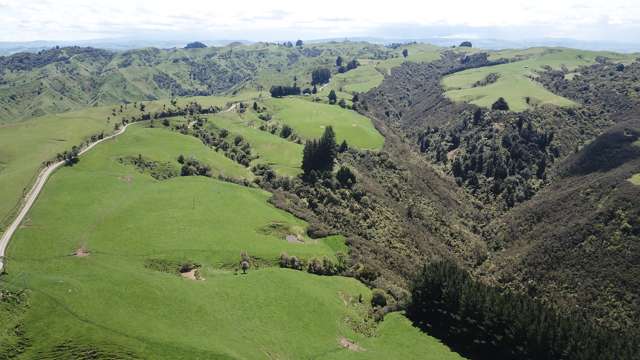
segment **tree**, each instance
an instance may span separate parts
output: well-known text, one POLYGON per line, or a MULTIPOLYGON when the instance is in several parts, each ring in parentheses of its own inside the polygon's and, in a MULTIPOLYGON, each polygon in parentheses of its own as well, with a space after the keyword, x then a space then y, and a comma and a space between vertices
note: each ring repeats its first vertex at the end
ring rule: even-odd
POLYGON ((303 41, 299 39, 298 39, 295 44, 297 48, 298 47, 302 47, 303 45, 303 41))
POLYGON ((316 69, 312 71, 312 80, 311 84, 314 85, 320 84, 320 85, 328 83, 330 81, 331 75, 330 70, 326 68, 319 68, 321 69, 316 69))
POLYGON ((246 251, 242 251, 240 255, 240 266, 243 272, 243 274, 246 274, 247 271, 250 267, 250 258, 246 251))
POLYGON ((343 140, 343 141, 340 145, 338 149, 339 154, 340 153, 343 153, 347 151, 348 151, 349 148, 347 143, 346 140, 343 140))
POLYGON ((337 100, 337 96, 334 90, 332 89, 329 94, 328 97, 330 105, 331 104, 335 104, 337 100))
POLYGON ((462 42, 459 46, 460 47, 467 47, 471 48, 472 47, 472 43, 468 41, 466 41, 462 42))
POLYGON ((341 67, 343 63, 343 58, 340 56, 339 55, 336 59, 336 67, 341 67))
POLYGON ((257 112, 258 110, 258 106, 257 102, 254 101, 253 104, 253 110, 257 112))
POLYGON ((314 84, 312 89, 311 92, 313 94, 317 94, 317 90, 318 92, 316 85, 314 84))
POLYGON ((341 99, 338 103, 338 105, 342 108, 346 108, 347 106, 346 101, 343 99, 341 99))
POLYGON ((403 49, 402 54, 404 58, 407 58, 408 56, 408 51, 407 49, 403 49))
POLYGON ((492 106, 492 110, 501 110, 508 111, 509 109, 508 103, 506 101, 503 97, 501 97, 495 102, 494 102, 492 106))
POLYGON ((243 274, 246 274, 248 269, 250 268, 250 265, 248 261, 241 261, 241 268, 243 272, 243 274))

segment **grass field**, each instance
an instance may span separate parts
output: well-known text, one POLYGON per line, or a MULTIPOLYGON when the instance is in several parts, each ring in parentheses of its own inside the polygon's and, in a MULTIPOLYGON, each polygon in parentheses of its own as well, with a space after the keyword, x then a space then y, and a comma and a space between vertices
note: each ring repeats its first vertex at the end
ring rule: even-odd
POLYGON ((636 185, 640 186, 640 173, 636 174, 634 174, 630 179, 629 177, 629 181, 635 185, 636 185))
POLYGON ((568 49, 532 48, 534 49, 498 51, 490 53, 490 59, 495 60, 502 58, 510 59, 518 57, 522 60, 504 64, 467 70, 447 76, 443 79, 442 84, 446 91, 446 95, 454 101, 464 101, 484 107, 489 107, 500 97, 504 97, 512 111, 523 111, 534 106, 548 104, 564 107, 578 106, 573 101, 554 94, 532 79, 536 77, 536 71, 540 71, 546 65, 556 69, 566 67, 570 72, 580 66, 594 64, 597 56, 607 56, 615 61, 628 62, 634 57, 606 52, 596 52, 568 49), (495 74, 499 76, 496 82, 482 86, 473 86, 478 82, 483 80, 490 74, 495 74))
POLYGON ((84 156, 76 166, 62 168, 53 175, 27 219, 12 241, 8 250, 7 273, 1 278, 5 287, 29 289, 29 307, 22 313, 14 313, 0 325, 0 345, 15 344, 16 338, 10 331, 16 323, 33 344, 20 358, 63 358, 92 351, 106 358, 135 356, 146 359, 219 359, 382 358, 403 353, 404 358, 455 359, 460 357, 432 338, 418 331, 400 314, 392 314, 377 328, 377 336, 369 337, 355 331, 352 323, 364 320, 371 291, 352 278, 324 277, 271 266, 282 251, 301 257, 322 256, 334 258, 336 249, 344 250, 344 241, 337 237, 313 240, 303 236, 306 223, 266 203, 270 193, 203 177, 181 177, 160 181, 118 162, 116 158, 141 154, 150 159, 170 161, 179 152, 189 152, 219 169, 231 172, 232 164, 219 165, 221 159, 189 137, 162 129, 146 128, 140 125, 133 125, 124 135, 100 145, 84 156), (203 281, 195 281, 144 266, 150 260, 180 262, 187 260, 199 263, 203 281), (235 274, 240 251, 247 251, 261 267, 250 269, 247 275, 235 274), (288 243, 280 233, 268 231, 275 225, 289 233, 300 233, 305 243, 288 243), (365 351, 353 352, 340 346, 343 337, 361 346, 365 351), (87 256, 71 256, 81 246, 88 252, 87 256), (355 300, 361 295, 365 298, 362 304, 355 300))
POLYGON ((333 126, 338 142, 345 140, 352 146, 357 148, 378 150, 382 148, 384 139, 372 124, 371 120, 353 111, 343 109, 336 105, 331 105, 316 103, 299 98, 284 98, 280 99, 265 99, 265 104, 275 120, 289 125, 300 135, 307 139, 320 137, 326 126, 333 126))

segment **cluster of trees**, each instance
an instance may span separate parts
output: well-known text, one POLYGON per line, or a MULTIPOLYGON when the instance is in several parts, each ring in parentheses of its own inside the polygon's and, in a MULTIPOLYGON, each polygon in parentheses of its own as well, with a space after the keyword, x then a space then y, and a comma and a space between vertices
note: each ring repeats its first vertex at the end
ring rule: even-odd
POLYGON ((271 96, 275 98, 279 98, 284 96, 295 95, 300 95, 301 93, 301 89, 295 83, 293 86, 279 85, 275 85, 271 87, 270 92, 271 96))
POLYGON ((464 41, 460 43, 459 47, 467 47, 471 48, 472 47, 472 43, 468 41, 464 41))
POLYGON ((209 165, 201 163, 196 159, 192 157, 185 158, 182 154, 178 156, 177 160, 182 166, 180 173, 181 176, 203 176, 212 177, 211 169, 209 165))
POLYGON ((343 253, 339 252, 336 254, 337 262, 334 262, 330 259, 326 257, 318 258, 314 257, 306 261, 295 256, 290 256, 286 253, 281 253, 279 260, 280 267, 298 270, 305 270, 310 273, 318 275, 324 275, 328 276, 340 274, 347 269, 347 256, 343 253))
POLYGON ((351 70, 355 69, 360 65, 356 59, 353 59, 346 64, 346 66, 342 65, 344 64, 344 59, 340 56, 339 55, 336 59, 336 65, 338 73, 344 73, 351 70))
POLYGON ((408 316, 419 326, 430 331, 475 357, 490 359, 616 359, 620 360, 637 358, 639 342, 636 338, 615 333, 593 326, 577 314, 561 313, 534 300, 528 296, 513 293, 476 281, 464 270, 451 261, 443 261, 425 265, 413 284, 411 301, 407 309, 408 316))
POLYGON ((334 164, 337 154, 337 146, 334 132, 331 126, 327 126, 322 136, 318 139, 308 140, 305 145, 303 152, 302 169, 306 178, 311 177, 313 172, 316 177, 324 173, 331 173, 333 170, 334 164))
POLYGON ((207 45, 201 42, 197 41, 189 43, 185 46, 185 49, 191 49, 206 48, 207 46, 207 45))
POLYGON ((312 79, 311 84, 314 85, 312 86, 325 84, 329 82, 331 77, 331 73, 329 69, 325 68, 320 68, 312 71, 312 79))

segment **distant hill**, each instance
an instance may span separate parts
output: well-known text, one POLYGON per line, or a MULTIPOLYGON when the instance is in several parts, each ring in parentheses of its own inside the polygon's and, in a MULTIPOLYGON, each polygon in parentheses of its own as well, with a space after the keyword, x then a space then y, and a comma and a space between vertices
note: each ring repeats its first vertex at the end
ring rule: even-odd
POLYGON ((381 46, 364 43, 351 43, 346 46, 312 45, 299 48, 265 43, 245 45, 236 42, 224 47, 206 47, 197 52, 175 48, 169 49, 147 48, 117 52, 87 47, 56 47, 34 53, 24 52, 0 58, 0 123, 13 121, 46 114, 67 111, 89 106, 148 100, 178 96, 212 95, 228 93, 250 83, 252 89, 266 89, 275 84, 292 85, 296 80, 299 85, 309 84, 311 71, 318 67, 332 67, 338 54, 347 59, 360 58, 374 58, 385 59, 391 56, 394 51, 381 46))

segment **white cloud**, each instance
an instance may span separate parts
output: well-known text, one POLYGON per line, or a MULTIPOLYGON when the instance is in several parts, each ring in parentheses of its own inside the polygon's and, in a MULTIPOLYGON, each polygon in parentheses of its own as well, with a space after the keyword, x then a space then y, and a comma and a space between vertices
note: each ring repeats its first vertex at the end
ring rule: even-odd
POLYGON ((323 0, 319 2, 292 0, 267 1, 253 0, 214 1, 210 0, 113 0, 102 2, 89 2, 85 0, 0 0, 0 41, 57 40, 75 40, 169 33, 215 38, 241 38, 255 40, 270 40, 295 37, 308 38, 369 35, 387 27, 400 27, 404 25, 415 30, 421 27, 466 27, 465 34, 476 28, 488 28, 503 29, 513 27, 532 30, 530 34, 518 34, 532 38, 551 36, 564 36, 577 38, 594 37, 605 39, 626 34, 629 39, 639 38, 640 4, 637 0, 525 0, 492 0, 422 1, 398 0, 381 2, 354 0, 323 0))

